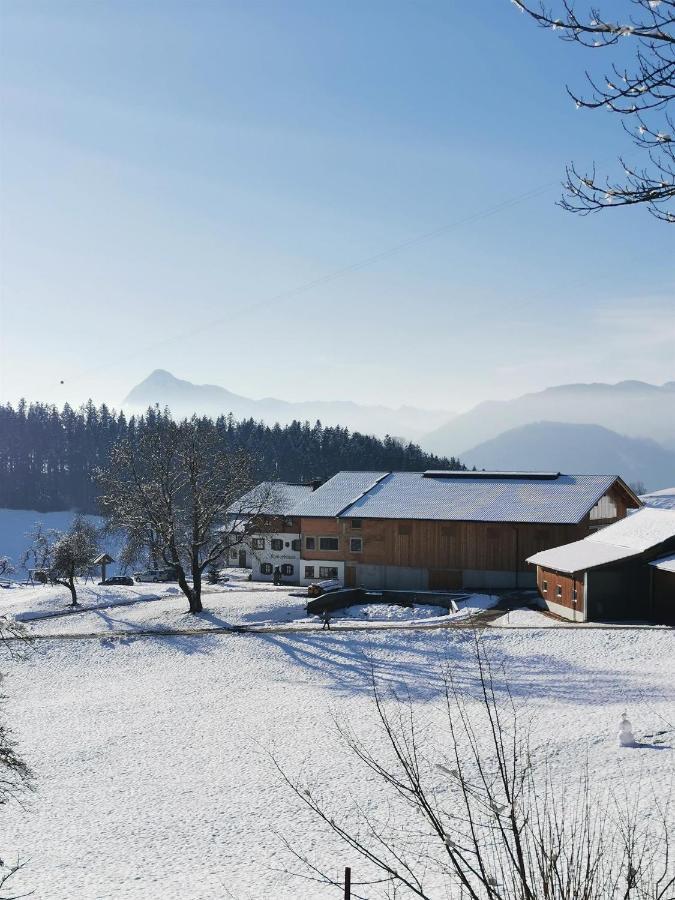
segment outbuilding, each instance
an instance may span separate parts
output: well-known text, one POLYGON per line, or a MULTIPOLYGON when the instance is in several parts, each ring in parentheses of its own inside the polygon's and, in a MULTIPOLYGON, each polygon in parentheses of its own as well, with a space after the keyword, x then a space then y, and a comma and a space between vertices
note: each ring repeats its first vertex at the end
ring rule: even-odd
POLYGON ((542 600, 550 611, 573 621, 598 621, 643 620, 675 625, 675 510, 645 507, 624 519, 590 534, 586 538, 536 553, 527 560, 536 567, 537 586, 542 600))

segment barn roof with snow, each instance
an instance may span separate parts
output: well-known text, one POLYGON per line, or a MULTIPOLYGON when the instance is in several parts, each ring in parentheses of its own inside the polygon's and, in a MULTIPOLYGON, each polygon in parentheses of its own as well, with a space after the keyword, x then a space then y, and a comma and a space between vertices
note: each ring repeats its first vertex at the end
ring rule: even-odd
POLYGON ((666 510, 646 507, 617 522, 593 533, 584 539, 539 552, 528 558, 528 562, 548 570, 571 574, 585 571, 610 563, 640 555, 666 545, 675 538, 675 510, 666 510))
POLYGON ((301 483, 279 482, 266 481, 257 485, 245 494, 228 509, 229 516, 246 516, 256 512, 263 512, 280 516, 288 516, 295 515, 294 510, 303 499, 312 493, 314 485, 301 483))
POLYGON ((309 496, 302 500, 294 510, 294 515, 326 517, 336 517, 347 508, 376 485, 379 481, 387 476, 389 472, 353 471, 343 471, 338 473, 326 482, 309 496))
POLYGON ((616 475, 568 475, 551 472, 457 472, 444 470, 420 472, 340 472, 303 500, 293 510, 293 516, 458 521, 566 524, 578 524, 617 481, 637 507, 640 502, 616 475))

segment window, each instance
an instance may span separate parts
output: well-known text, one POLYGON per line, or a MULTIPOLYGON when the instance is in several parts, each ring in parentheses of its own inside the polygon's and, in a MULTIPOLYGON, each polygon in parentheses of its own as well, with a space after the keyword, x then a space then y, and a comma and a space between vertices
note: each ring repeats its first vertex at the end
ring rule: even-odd
POLYGON ((255 550, 265 550, 265 540, 262 538, 252 538, 252 548, 255 550))
POLYGON ((305 566, 304 571, 304 579, 313 579, 315 576, 315 566, 305 566))
POLYGON ((360 519, 352 519, 351 522, 351 528, 354 529, 361 529, 362 525, 362 520, 360 519))
POLYGON ((231 557, 234 561, 235 560, 239 557, 238 556, 237 550, 233 549, 231 552, 231 557))
POLYGON ((350 551, 356 553, 362 552, 362 548, 363 542, 362 538, 350 538, 350 551))
POLYGON ((283 564, 281 567, 281 574, 284 576, 292 576, 294 572, 294 566, 291 564, 283 564))
POLYGON ((273 574, 273 567, 271 563, 263 563, 260 567, 260 571, 262 575, 269 575, 273 574))
POLYGON ((337 551, 339 548, 339 539, 335 537, 320 537, 319 540, 319 549, 323 551, 337 551))
POLYGON ((321 566, 319 569, 319 574, 320 578, 325 579, 338 579, 338 567, 321 566))
POLYGON ((305 537, 305 546, 307 550, 315 550, 316 544, 316 539, 313 537, 305 537))
POLYGON ((271 539, 271 550, 279 551, 283 549, 283 540, 275 538, 271 539))
POLYGON ((293 528, 293 519, 291 518, 285 518, 283 521, 284 529, 287 530, 292 530, 293 528))
POLYGON ((562 587, 561 585, 557 585, 556 590, 556 596, 557 598, 561 598, 562 596, 562 587))
POLYGON ((291 547, 293 551, 300 552, 301 548, 301 541, 300 539, 296 539, 291 542, 291 547))
POLYGON ((547 593, 548 588, 548 584, 546 580, 543 580, 542 585, 542 593, 547 593))

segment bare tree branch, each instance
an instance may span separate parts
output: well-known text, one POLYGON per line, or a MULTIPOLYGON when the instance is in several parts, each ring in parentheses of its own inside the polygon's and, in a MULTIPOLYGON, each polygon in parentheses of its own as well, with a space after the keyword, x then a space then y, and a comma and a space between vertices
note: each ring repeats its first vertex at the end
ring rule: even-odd
POLYGON ((567 165, 564 182, 565 193, 559 204, 566 210, 583 214, 607 208, 644 204, 656 218, 669 223, 675 223, 675 128, 670 110, 675 96, 675 7, 672 0, 629 0, 635 12, 622 21, 617 20, 616 4, 609 4, 607 13, 597 6, 588 6, 583 14, 568 0, 559 1, 557 13, 543 2, 534 5, 523 0, 512 0, 515 6, 533 19, 542 27, 557 32, 562 39, 592 50, 607 50, 617 57, 602 74, 585 73, 589 91, 586 96, 567 87, 568 93, 578 109, 607 110, 620 116, 623 129, 647 161, 640 166, 629 162, 624 154, 619 156, 622 174, 620 178, 597 174, 595 165, 583 171, 573 163, 567 165), (632 55, 626 52, 626 40, 631 42, 632 55))
MULTIPOLYGON (((445 728, 442 747, 430 728, 422 727, 411 699, 383 689, 373 671, 373 711, 382 739, 365 745, 349 723, 336 723, 341 741, 372 781, 373 777, 387 792, 388 802, 384 813, 357 799, 346 803, 347 790, 317 790, 307 778, 292 777, 272 753, 270 759, 283 782, 322 824, 362 859, 369 898, 400 896, 428 898, 446 896, 486 900, 598 900, 617 897, 633 900, 663 900, 672 893, 675 875, 669 843, 674 824, 669 802, 661 801, 658 816, 646 821, 630 803, 600 802, 592 791, 587 765, 576 784, 560 783, 541 750, 535 765, 529 726, 523 722, 503 674, 490 659, 476 635, 473 657, 478 696, 459 683, 449 662, 443 669, 445 728)), ((338 878, 282 835, 282 841, 294 858, 307 866, 311 878, 338 887, 338 878)))

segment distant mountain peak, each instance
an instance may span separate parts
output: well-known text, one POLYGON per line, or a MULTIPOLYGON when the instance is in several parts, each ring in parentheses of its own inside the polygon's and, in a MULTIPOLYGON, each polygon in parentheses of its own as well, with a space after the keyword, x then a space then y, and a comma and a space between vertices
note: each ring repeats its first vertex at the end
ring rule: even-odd
POLYGON ((252 418, 271 424, 287 424, 294 420, 314 422, 318 420, 327 425, 339 425, 355 431, 382 436, 388 434, 416 440, 424 433, 447 421, 452 414, 441 410, 426 410, 404 405, 397 409, 384 406, 365 406, 348 399, 342 401, 314 400, 291 402, 268 396, 257 400, 236 394, 220 386, 207 384, 197 384, 178 378, 165 369, 157 369, 132 389, 123 402, 123 406, 143 409, 156 404, 170 409, 174 416, 179 418, 197 413, 214 417, 230 413, 237 419, 252 418))

